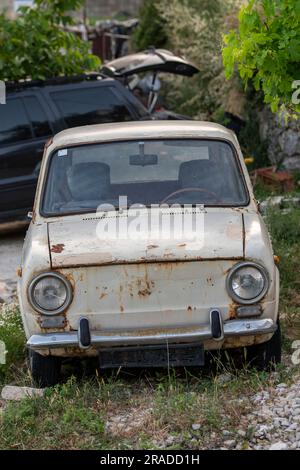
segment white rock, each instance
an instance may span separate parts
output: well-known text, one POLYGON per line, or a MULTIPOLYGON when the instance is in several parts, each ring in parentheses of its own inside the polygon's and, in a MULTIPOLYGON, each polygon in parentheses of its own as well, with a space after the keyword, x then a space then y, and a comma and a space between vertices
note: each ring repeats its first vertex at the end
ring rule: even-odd
POLYGON ((290 432, 288 431, 293 431, 297 430, 298 427, 296 423, 294 423, 290 425, 286 430, 286 431, 290 432))
POLYGON ((226 447, 227 448, 232 449, 234 446, 235 448, 236 442, 235 440, 228 440, 224 442, 224 444, 226 447))
POLYGON ((288 449, 288 445, 286 443, 279 441, 279 442, 272 444, 269 448, 269 450, 284 450, 288 449))
POLYGON ((287 388, 287 384, 283 383, 281 383, 277 385, 276 388, 279 389, 283 389, 287 388))
POLYGON ((289 425, 289 421, 286 419, 280 419, 280 425, 283 427, 288 427, 289 425))
POLYGON ((228 373, 223 373, 225 374, 220 374, 217 378, 217 383, 221 385, 222 385, 231 381, 233 377, 232 375, 228 373))
POLYGON ((33 388, 29 387, 22 387, 6 385, 2 390, 1 394, 1 398, 5 400, 14 400, 18 401, 29 397, 42 397, 44 394, 44 389, 33 388))
POLYGON ((195 424, 192 424, 192 429, 195 430, 195 431, 200 429, 201 427, 201 425, 197 423, 193 423, 195 424))

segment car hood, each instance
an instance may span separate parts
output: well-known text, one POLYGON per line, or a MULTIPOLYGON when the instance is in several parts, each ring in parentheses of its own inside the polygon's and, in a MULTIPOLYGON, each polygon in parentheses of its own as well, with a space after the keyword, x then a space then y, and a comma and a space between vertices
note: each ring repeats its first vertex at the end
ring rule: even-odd
MULTIPOLYGON (((241 213, 232 209, 208 210, 202 211, 203 218, 198 218, 197 235, 194 235, 195 231, 187 225, 181 237, 168 237, 168 223, 172 224, 175 216, 174 209, 158 209, 164 218, 163 228, 159 232, 159 236, 154 232, 150 235, 147 225, 148 216, 146 212, 139 216, 140 232, 138 238, 108 236, 103 230, 105 223, 112 223, 116 221, 125 224, 132 221, 130 211, 123 211, 123 213, 106 213, 105 215, 69 216, 62 220, 48 223, 49 246, 52 268, 72 267, 113 264, 177 261, 186 261, 208 259, 242 259, 244 255, 244 240, 243 217, 241 213)), ((192 221, 199 214, 196 209, 180 209, 185 219, 190 216, 192 221)), ((195 227, 194 222, 189 222, 191 227, 195 227)), ((125 233, 123 227, 120 233, 125 233)))
POLYGON ((101 73, 114 77, 124 77, 143 72, 152 71, 157 71, 170 73, 178 75, 191 76, 199 72, 198 68, 184 58, 175 55, 169 51, 161 49, 150 49, 145 51, 119 58, 106 63, 101 69, 101 73))

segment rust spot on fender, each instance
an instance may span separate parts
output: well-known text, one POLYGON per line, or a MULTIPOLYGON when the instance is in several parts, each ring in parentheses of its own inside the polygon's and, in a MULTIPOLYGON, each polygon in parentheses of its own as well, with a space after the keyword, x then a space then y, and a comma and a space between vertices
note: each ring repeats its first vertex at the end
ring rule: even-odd
POLYGON ((75 286, 75 281, 72 273, 70 272, 66 273, 62 273, 65 277, 71 284, 74 290, 75 286))
POLYGON ((103 292, 102 292, 99 298, 101 299, 99 300, 101 300, 108 295, 107 293, 103 292))
POLYGON ((158 245, 150 245, 146 248, 149 249, 153 249, 158 248, 158 245))
POLYGON ((51 250, 51 252, 56 253, 60 253, 64 251, 64 249, 65 245, 63 244, 55 244, 57 245, 52 245, 51 250))
POLYGON ((124 311, 124 306, 122 305, 120 305, 120 310, 122 314, 124 311))
POLYGON ((190 312, 192 311, 192 307, 190 306, 188 306, 187 311, 190 312))
POLYGON ((232 302, 229 306, 228 312, 228 316, 230 320, 236 318, 236 312, 237 304, 233 303, 232 302))

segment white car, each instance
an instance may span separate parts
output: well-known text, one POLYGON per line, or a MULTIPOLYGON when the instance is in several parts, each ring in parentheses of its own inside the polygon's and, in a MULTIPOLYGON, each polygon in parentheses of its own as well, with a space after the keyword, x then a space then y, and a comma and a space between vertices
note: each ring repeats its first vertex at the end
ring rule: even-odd
POLYGON ((99 356, 100 367, 174 366, 203 365, 204 351, 246 347, 249 357, 258 368, 267 368, 280 361, 281 347, 278 313, 279 277, 268 232, 259 211, 236 135, 218 124, 190 121, 157 121, 89 126, 62 131, 46 146, 40 174, 32 220, 25 239, 18 288, 21 311, 27 337, 32 377, 44 387, 58 382, 62 357, 99 356))

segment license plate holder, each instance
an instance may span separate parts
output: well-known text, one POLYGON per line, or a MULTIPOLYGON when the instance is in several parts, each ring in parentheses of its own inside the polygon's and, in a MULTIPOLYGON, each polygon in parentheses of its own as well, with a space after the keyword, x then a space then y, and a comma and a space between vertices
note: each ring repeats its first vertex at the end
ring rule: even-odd
POLYGON ((178 344, 166 344, 139 346, 104 348, 99 349, 99 361, 101 369, 126 367, 127 368, 152 367, 174 367, 197 366, 203 366, 205 362, 204 357, 204 350, 203 345, 198 343, 178 344))

